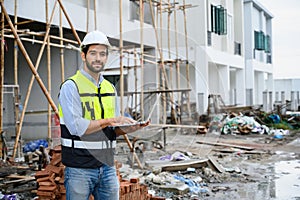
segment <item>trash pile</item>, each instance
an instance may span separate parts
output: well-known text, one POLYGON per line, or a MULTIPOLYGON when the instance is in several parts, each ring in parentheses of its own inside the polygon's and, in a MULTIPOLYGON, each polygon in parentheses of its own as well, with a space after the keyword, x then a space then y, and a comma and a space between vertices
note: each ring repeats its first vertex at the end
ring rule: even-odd
POLYGON ((241 113, 231 113, 227 114, 225 113, 212 115, 210 118, 205 117, 209 120, 207 127, 209 132, 215 131, 219 131, 223 134, 239 134, 243 135, 250 134, 256 134, 279 135, 288 135, 290 130, 296 130, 300 128, 300 117, 293 115, 280 116, 273 113, 269 114, 261 112, 245 112, 244 114, 240 112, 241 113))

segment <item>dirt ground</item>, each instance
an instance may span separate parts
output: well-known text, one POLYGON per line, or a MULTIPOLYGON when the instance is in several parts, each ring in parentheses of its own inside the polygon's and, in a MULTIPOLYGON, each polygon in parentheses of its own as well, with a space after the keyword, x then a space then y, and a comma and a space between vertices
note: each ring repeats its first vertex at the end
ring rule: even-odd
MULTIPOLYGON (((169 129, 165 129, 165 148, 160 149, 154 148, 155 143, 149 141, 142 138, 153 138, 158 131, 146 131, 133 135, 138 138, 135 147, 142 143, 144 150, 140 155, 140 159, 144 164, 151 160, 158 160, 167 155, 171 155, 175 152, 179 152, 188 157, 195 159, 213 158, 224 171, 220 172, 208 166, 185 171, 155 172, 159 180, 166 176, 183 176, 190 190, 180 192, 169 189, 161 189, 170 182, 149 180, 148 175, 154 170, 144 165, 143 171, 135 164, 132 170, 123 173, 131 174, 138 176, 148 184, 150 189, 157 195, 165 197, 168 199, 210 199, 227 200, 231 199, 260 200, 283 200, 300 199, 300 133, 294 131, 289 133, 281 138, 276 138, 272 135, 261 134, 233 135, 222 135, 217 132, 202 134, 196 134, 196 130, 169 129), (191 191, 191 184, 186 180, 193 180, 194 183, 198 181, 196 185, 200 189, 195 191, 191 191), (226 145, 219 145, 221 143, 226 145)), ((131 155, 125 151, 126 147, 125 143, 120 142, 119 145, 116 158, 123 163, 128 163, 128 158, 126 161, 126 154, 131 155)))
MULTIPOLYGON (((132 153, 130 153, 127 143, 119 137, 116 153, 116 160, 122 163, 121 174, 124 179, 131 178, 139 178, 141 184, 147 184, 150 193, 156 196, 164 197, 168 200, 188 200, 192 199, 225 200, 237 199, 248 200, 300 200, 300 132, 292 131, 280 138, 276 138, 272 135, 261 134, 233 135, 222 135, 218 132, 208 132, 205 134, 196 134, 196 130, 192 129, 177 129, 175 128, 163 129, 148 127, 136 133, 128 135, 131 140, 135 139, 134 145, 143 169, 141 169, 135 161, 132 165, 132 153), (168 158, 171 156, 173 158, 169 165, 177 164, 179 158, 184 161, 190 159, 197 161, 201 161, 205 160, 201 166, 188 166, 183 170, 164 170, 158 165, 149 165, 149 163, 156 161, 160 161, 164 158, 168 158), (214 161, 214 163, 207 161, 214 161)), ((29 182, 24 183, 14 183, 7 188, 6 191, 11 190, 17 191, 15 186, 19 186, 18 199, 35 199, 35 195, 31 191, 37 187, 34 179, 29 182)), ((4 176, 17 172, 34 176, 36 169, 32 169, 24 165, 24 169, 16 164, 15 168, 2 162, 0 174, 4 176)))

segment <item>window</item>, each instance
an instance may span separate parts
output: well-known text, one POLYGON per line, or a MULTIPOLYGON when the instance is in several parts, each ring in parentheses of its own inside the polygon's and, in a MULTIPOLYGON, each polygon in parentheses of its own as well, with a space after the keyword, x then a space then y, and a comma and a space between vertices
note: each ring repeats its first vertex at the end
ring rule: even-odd
POLYGON ((263 50, 267 53, 270 53, 271 52, 271 48, 270 37, 269 35, 265 35, 263 31, 254 31, 255 46, 255 50, 263 50))
POLYGON ((256 31, 254 32, 255 42, 255 49, 258 50, 265 50, 265 36, 263 32, 261 31, 256 31))
MULTIPOLYGON (((139 1, 131 0, 130 1, 130 19, 133 20, 140 20, 140 16, 139 11, 140 13, 140 8, 139 1)), ((144 2, 144 23, 145 23, 153 25, 152 20, 151 11, 150 6, 148 2, 144 2)), ((153 14, 155 15, 155 10, 153 10, 153 14)), ((155 19, 155 16, 154 17, 155 19)))
MULTIPOLYGON (((112 83, 115 87, 117 91, 119 97, 120 93, 120 75, 104 75, 104 78, 112 83)), ((127 92, 128 90, 127 75, 124 75, 124 92, 127 92)))
POLYGON ((269 35, 266 35, 265 40, 265 51, 266 53, 270 53, 271 52, 271 48, 270 37, 269 35))
POLYGON ((227 33, 227 10, 223 7, 221 5, 217 6, 211 5, 211 32, 213 32, 219 35, 226 35, 227 33))

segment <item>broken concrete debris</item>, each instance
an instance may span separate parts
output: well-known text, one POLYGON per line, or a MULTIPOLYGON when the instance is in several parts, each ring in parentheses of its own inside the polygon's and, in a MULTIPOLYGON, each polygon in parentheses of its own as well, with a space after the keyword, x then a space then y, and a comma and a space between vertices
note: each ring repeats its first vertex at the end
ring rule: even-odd
MULTIPOLYGON (((130 161, 128 166, 124 160, 132 156, 126 156, 118 155, 116 165, 121 187, 120 192, 120 199, 222 199, 232 199, 220 197, 221 194, 239 195, 245 184, 249 185, 267 181, 263 178, 268 176, 269 181, 275 174, 269 175, 265 171, 271 167, 263 165, 271 159, 278 158, 275 153, 280 147, 289 149, 294 154, 289 154, 291 159, 299 159, 299 151, 294 149, 299 145, 297 126, 299 122, 297 116, 290 117, 280 116, 281 123, 273 114, 272 117, 259 115, 252 117, 241 114, 236 115, 231 113, 230 116, 225 114, 215 116, 217 120, 210 123, 205 133, 201 134, 194 133, 186 134, 181 134, 180 129, 166 129, 166 136, 170 138, 174 136, 179 138, 174 145, 168 142, 175 139, 168 140, 164 148, 157 148, 149 142, 146 148, 140 148, 143 162, 143 170, 130 161), (285 129, 281 121, 285 120, 292 123, 293 129, 285 129), (224 127, 225 122, 230 133, 214 134, 214 131, 221 131, 224 127), (264 132, 255 132, 262 123, 270 130, 264 128, 264 132), (205 155, 200 155, 206 148, 211 150, 205 155), (246 132, 245 123, 250 132, 246 132), (212 136, 219 138, 211 140, 212 136)), ((24 153, 24 158, 13 160, 9 158, 1 162, 0 180, 1 192, 0 197, 20 199, 65 199, 65 194, 63 172, 64 167, 60 160, 60 148, 51 146, 47 147, 40 145, 32 150, 24 153)), ((116 151, 130 152, 125 150, 129 147, 125 145, 116 151)), ((31 142, 24 144, 30 146, 31 142)), ((288 156, 282 158, 290 158, 288 156)))

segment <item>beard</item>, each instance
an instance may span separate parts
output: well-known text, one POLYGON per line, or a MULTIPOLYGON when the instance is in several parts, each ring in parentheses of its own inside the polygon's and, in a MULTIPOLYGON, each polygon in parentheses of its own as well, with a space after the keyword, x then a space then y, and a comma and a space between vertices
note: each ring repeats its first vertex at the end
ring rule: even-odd
POLYGON ((86 61, 86 65, 88 69, 89 70, 94 73, 99 73, 99 72, 103 71, 104 65, 104 63, 99 61, 95 61, 91 62, 86 61), (94 67, 92 66, 97 65, 97 67, 94 67), (101 67, 98 67, 99 66, 101 67))

